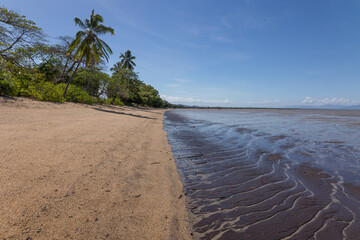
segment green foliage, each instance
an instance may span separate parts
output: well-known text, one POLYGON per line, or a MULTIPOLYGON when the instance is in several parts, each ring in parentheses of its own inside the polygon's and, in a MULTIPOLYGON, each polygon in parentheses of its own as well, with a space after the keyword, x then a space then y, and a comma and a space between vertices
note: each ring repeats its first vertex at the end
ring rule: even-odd
POLYGON ((111 104, 115 105, 124 106, 124 104, 119 98, 115 98, 115 101, 114 98, 109 98, 105 100, 104 103, 107 104, 111 104))
POLYGON ((59 61, 55 59, 50 59, 46 61, 43 61, 38 67, 40 73, 44 74, 46 80, 54 82, 60 75, 61 73, 59 65, 60 65, 59 61))
POLYGON ((62 84, 56 85, 54 83, 46 81, 46 75, 39 73, 29 73, 20 69, 17 69, 16 74, 12 74, 14 71, 8 71, 0 70, 0 95, 13 96, 23 96, 32 98, 41 101, 64 102, 65 100, 80 103, 93 104, 94 101, 92 97, 79 87, 70 85, 69 89, 69 93, 66 99, 63 98, 62 95, 65 88, 66 84, 62 84))
POLYGON ((0 95, 13 96, 24 96, 33 98, 40 101, 44 101, 63 102, 62 93, 56 86, 55 84, 48 82, 44 81, 44 76, 41 74, 33 74, 23 73, 19 72, 15 75, 8 71, 0 71, 0 95))
POLYGON ((86 19, 83 23, 77 16, 74 20, 76 25, 77 25, 83 30, 77 32, 76 37, 70 45, 69 48, 69 52, 75 51, 75 57, 79 59, 85 58, 86 62, 86 66, 89 66, 92 61, 99 63, 103 56, 108 61, 109 54, 113 54, 111 48, 102 40, 97 36, 108 33, 112 35, 114 34, 114 28, 103 26, 103 19, 101 15, 94 13, 93 9, 89 19, 86 19))
POLYGON ((19 89, 19 87, 17 83, 11 73, 6 71, 0 70, 0 95, 7 96, 14 96, 18 95, 19 89))
POLYGON ((10 83, 10 82, 4 80, 0 80, 0 95, 7 96, 11 96, 15 95, 13 93, 14 90, 10 83))
POLYGON ((150 106, 159 108, 163 106, 163 101, 160 97, 158 91, 150 85, 142 84, 140 88, 139 95, 140 96, 142 105, 150 106))
POLYGON ((116 63, 113 68, 109 69, 116 72, 119 71, 121 70, 119 69, 125 68, 130 70, 134 70, 134 66, 136 66, 136 65, 133 60, 137 59, 136 58, 136 57, 132 55, 130 50, 128 50, 123 54, 122 52, 119 58, 121 59, 121 61, 116 63))
POLYGON ((72 84, 77 86, 81 88, 86 91, 89 95, 93 96, 98 97, 104 92, 103 90, 103 86, 107 84, 110 80, 110 78, 108 74, 102 72, 98 69, 94 68, 96 69, 84 69, 76 74, 72 82, 72 84))
POLYGON ((127 103, 131 102, 138 96, 137 94, 139 89, 142 82, 139 80, 137 74, 132 71, 128 69, 120 69, 120 71, 115 72, 112 77, 110 82, 107 88, 107 92, 106 92, 108 97, 115 97, 119 98, 123 100, 127 103))
POLYGON ((140 80, 138 78, 137 74, 132 71, 131 69, 122 68, 115 71, 112 76, 111 80, 107 88, 107 96, 111 98, 118 98, 122 99, 125 104, 132 105, 140 105, 152 107, 163 107, 163 100, 161 99, 157 90, 151 86, 146 84, 140 80))
POLYGON ((8 61, 16 62, 12 55, 10 51, 11 50, 18 47, 26 47, 31 46, 35 43, 38 43, 44 40, 44 35, 41 28, 37 27, 33 21, 26 19, 26 17, 4 7, 0 7, 0 56, 4 59, 8 61))
POLYGON ((58 88, 55 84, 48 82, 42 81, 44 82, 34 83, 36 84, 31 84, 25 92, 25 94, 29 97, 35 98, 36 100, 43 101, 60 102, 64 102, 65 99, 62 96, 62 90, 58 88))
POLYGON ((145 106, 156 107, 173 106, 161 99, 157 90, 141 81, 133 70, 136 65, 130 50, 120 55, 121 61, 115 64, 112 69, 113 73, 112 77, 101 71, 104 58, 106 61, 112 52, 108 45, 97 36, 109 33, 113 36, 114 30, 110 27, 104 26, 102 16, 95 14, 93 10, 89 18, 82 22, 79 18, 74 19, 76 25, 81 28, 75 38, 67 37, 60 37, 62 44, 50 45, 45 43, 45 35, 35 23, 23 16, 4 7, 0 7, 0 95, 11 96, 24 96, 43 101, 63 102, 68 101, 91 104, 98 103, 121 105, 145 106), (105 95, 108 99, 102 100, 105 95))
POLYGON ((109 54, 113 54, 111 48, 107 44, 97 36, 108 33, 114 34, 114 29, 103 25, 103 20, 102 16, 98 14, 94 14, 94 10, 93 9, 90 18, 85 20, 85 23, 76 17, 74 20, 76 25, 77 25, 83 30, 77 32, 75 39, 71 43, 67 52, 70 56, 70 54, 74 53, 74 58, 78 60, 77 65, 72 75, 68 81, 68 84, 64 90, 63 96, 66 97, 69 85, 70 85, 73 78, 83 60, 85 61, 85 67, 88 67, 92 64, 99 64, 104 57, 108 62, 109 54))
MULTIPOLYGON (((72 85, 69 85, 68 92, 66 97, 66 101, 74 102, 78 103, 93 104, 94 102, 94 98, 90 96, 87 92, 80 88, 80 87, 72 85)), ((62 92, 64 92, 66 85, 67 84, 62 83, 58 85, 57 84, 58 89, 62 92)))

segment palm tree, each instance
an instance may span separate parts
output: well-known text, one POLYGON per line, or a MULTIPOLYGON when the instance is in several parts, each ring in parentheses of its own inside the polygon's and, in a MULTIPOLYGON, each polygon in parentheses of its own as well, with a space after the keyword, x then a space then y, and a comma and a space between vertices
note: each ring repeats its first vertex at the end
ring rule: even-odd
POLYGON ((122 68, 126 68, 132 70, 133 70, 136 65, 133 60, 137 59, 136 58, 136 57, 131 55, 131 51, 129 50, 127 50, 124 55, 122 52, 119 58, 121 59, 120 63, 122 67, 122 68))
POLYGON ((114 64, 112 68, 109 69, 114 72, 119 72, 122 68, 121 64, 122 63, 118 62, 114 64))
POLYGON ((83 61, 85 61, 85 67, 89 66, 91 62, 92 63, 99 63, 103 57, 108 61, 109 56, 112 52, 111 48, 102 40, 97 36, 108 33, 114 34, 114 28, 103 26, 103 17, 98 14, 94 14, 94 10, 93 9, 90 17, 83 22, 77 16, 74 20, 76 25, 78 26, 83 30, 78 31, 75 38, 69 46, 68 55, 74 52, 74 56, 78 63, 71 77, 68 82, 64 92, 63 97, 65 98, 69 86, 76 72, 83 61))

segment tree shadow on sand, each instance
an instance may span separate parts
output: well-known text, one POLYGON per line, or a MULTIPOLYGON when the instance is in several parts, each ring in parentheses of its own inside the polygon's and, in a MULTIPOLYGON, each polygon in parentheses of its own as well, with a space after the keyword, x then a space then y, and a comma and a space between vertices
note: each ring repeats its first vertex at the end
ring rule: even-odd
POLYGON ((128 113, 116 111, 108 110, 100 108, 93 108, 94 110, 110 113, 122 115, 125 115, 135 117, 147 119, 151 119, 155 120, 157 118, 148 117, 140 115, 128 113))
POLYGON ((144 107, 134 107, 128 106, 125 108, 126 107, 115 105, 117 106, 111 105, 106 105, 106 108, 110 108, 118 110, 123 110, 128 109, 139 110, 144 112, 148 112, 160 115, 164 114, 160 112, 153 111, 153 109, 144 107))

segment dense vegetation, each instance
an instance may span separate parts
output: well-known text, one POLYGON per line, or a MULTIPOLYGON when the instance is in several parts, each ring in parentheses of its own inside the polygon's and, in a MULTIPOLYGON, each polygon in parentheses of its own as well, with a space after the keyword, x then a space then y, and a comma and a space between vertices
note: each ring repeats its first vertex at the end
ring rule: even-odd
POLYGON ((120 59, 111 70, 111 75, 104 72, 109 56, 112 52, 111 48, 99 36, 106 34, 114 35, 114 30, 110 27, 103 25, 104 19, 93 10, 89 18, 82 22, 78 17, 73 20, 80 29, 74 38, 61 36, 58 44, 49 44, 44 31, 32 21, 21 15, 4 7, 0 7, 0 95, 7 96, 21 96, 30 97, 42 101, 48 101, 61 102, 68 101, 91 104, 95 102, 108 104, 159 107, 177 107, 161 99, 157 90, 139 79, 138 75, 134 70, 136 57, 132 55, 130 50, 120 54, 120 59))

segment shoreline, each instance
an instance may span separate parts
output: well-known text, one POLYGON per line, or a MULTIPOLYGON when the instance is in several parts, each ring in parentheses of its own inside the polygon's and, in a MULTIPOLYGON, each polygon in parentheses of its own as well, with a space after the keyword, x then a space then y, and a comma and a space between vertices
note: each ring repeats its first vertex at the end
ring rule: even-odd
POLYGON ((189 222, 182 186, 163 125, 164 110, 142 109, 127 107, 96 105, 86 105, 70 103, 61 104, 34 101, 24 98, 1 98, 0 103, 0 203, 0 239, 62 239, 66 238, 73 239, 191 239, 189 222))

